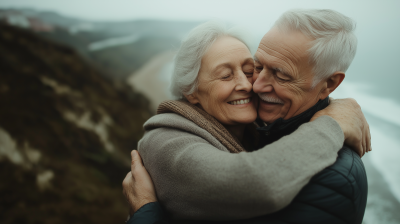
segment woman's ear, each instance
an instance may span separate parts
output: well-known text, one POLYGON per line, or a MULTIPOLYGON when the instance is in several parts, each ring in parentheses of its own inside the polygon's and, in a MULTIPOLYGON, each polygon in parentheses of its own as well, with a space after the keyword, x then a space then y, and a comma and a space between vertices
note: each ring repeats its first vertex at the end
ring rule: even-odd
POLYGON ((192 93, 194 94, 184 95, 187 100, 192 104, 195 105, 199 103, 199 101, 197 97, 196 93, 192 93))
POLYGON ((324 99, 338 87, 344 79, 345 77, 345 73, 338 71, 333 74, 327 79, 324 82, 324 86, 320 94, 320 99, 324 99))

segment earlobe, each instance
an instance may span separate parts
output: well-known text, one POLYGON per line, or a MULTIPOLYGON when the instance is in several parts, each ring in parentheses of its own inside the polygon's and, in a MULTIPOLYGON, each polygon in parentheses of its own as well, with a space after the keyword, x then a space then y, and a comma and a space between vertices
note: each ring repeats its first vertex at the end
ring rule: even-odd
POLYGON ((184 95, 187 100, 192 104, 194 104, 194 105, 199 103, 199 99, 198 101, 197 97, 195 93, 187 95, 184 95))
POLYGON ((324 86, 320 94, 320 99, 324 99, 338 87, 344 79, 345 78, 345 74, 344 73, 339 71, 340 72, 336 72, 329 77, 329 78, 324 81, 324 86))
POLYGON ((345 73, 340 71, 339 71, 337 72, 336 72, 328 78, 327 83, 327 88, 330 94, 331 93, 341 84, 345 77, 345 73))

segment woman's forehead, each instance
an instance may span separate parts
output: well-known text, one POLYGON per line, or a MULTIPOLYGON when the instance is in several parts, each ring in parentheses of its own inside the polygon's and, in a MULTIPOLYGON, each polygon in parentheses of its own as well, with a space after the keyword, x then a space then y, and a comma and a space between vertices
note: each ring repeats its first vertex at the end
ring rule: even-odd
POLYGON ((217 39, 203 57, 202 62, 202 66, 206 66, 213 70, 214 69, 219 66, 225 66, 235 64, 252 63, 253 61, 252 56, 246 45, 234 38, 230 37, 222 37, 217 39))

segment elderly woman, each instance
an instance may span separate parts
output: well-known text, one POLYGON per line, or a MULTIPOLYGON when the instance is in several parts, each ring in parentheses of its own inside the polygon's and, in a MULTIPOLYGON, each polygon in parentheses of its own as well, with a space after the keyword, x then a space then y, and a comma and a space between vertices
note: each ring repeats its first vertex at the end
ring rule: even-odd
MULTIPOLYGON (((132 213, 136 211, 129 223, 154 223, 161 220, 162 211, 155 196, 152 179, 160 202, 173 219, 208 220, 226 220, 250 218, 275 212, 287 206, 314 175, 335 162, 337 154, 345 139, 354 146, 359 145, 359 141, 369 137, 369 133, 361 133, 360 129, 366 125, 365 120, 357 107, 347 101, 335 101, 324 110, 318 113, 318 118, 311 122, 303 124, 294 132, 256 151, 256 134, 251 123, 256 119, 255 99, 252 93, 253 60, 249 50, 242 37, 214 23, 204 23, 193 30, 182 44, 175 59, 172 92, 182 100, 163 102, 158 109, 158 114, 147 121, 144 126, 146 133, 140 142, 138 148, 151 179, 141 164, 141 159, 136 151, 132 151, 132 173, 128 173, 123 183, 125 194, 132 207, 132 213), (335 118, 335 114, 342 114, 335 120, 323 114, 329 114, 335 118), (319 139, 319 144, 312 140, 316 135, 319 139), (348 121, 356 125, 348 126, 348 121)), ((361 151, 366 149, 356 148, 361 151)))

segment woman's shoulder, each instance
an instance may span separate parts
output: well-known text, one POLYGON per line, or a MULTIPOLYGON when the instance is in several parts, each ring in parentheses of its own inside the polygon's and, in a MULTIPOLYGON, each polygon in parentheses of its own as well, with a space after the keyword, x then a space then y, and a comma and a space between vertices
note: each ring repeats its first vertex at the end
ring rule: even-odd
POLYGON ((144 123, 145 136, 154 132, 167 131, 173 131, 169 133, 182 132, 181 134, 195 135, 200 136, 210 136, 212 135, 200 127, 192 121, 180 115, 173 113, 165 113, 161 114, 157 114, 144 123))
POLYGON ((197 127, 193 126, 194 123, 186 118, 180 115, 173 113, 165 113, 161 114, 158 114, 153 116, 145 122, 143 126, 145 131, 149 131, 153 129, 162 128, 182 129, 192 128, 196 129, 195 128, 197 127), (190 127, 185 127, 188 126, 190 127))
POLYGON ((184 145, 185 142, 200 143, 205 143, 215 147, 223 151, 226 151, 226 149, 216 138, 193 122, 184 117, 174 113, 166 113, 162 114, 159 114, 152 117, 144 124, 145 133, 142 139, 140 140, 138 145, 139 151, 150 149, 158 148, 159 149, 167 147, 171 145, 184 145))

